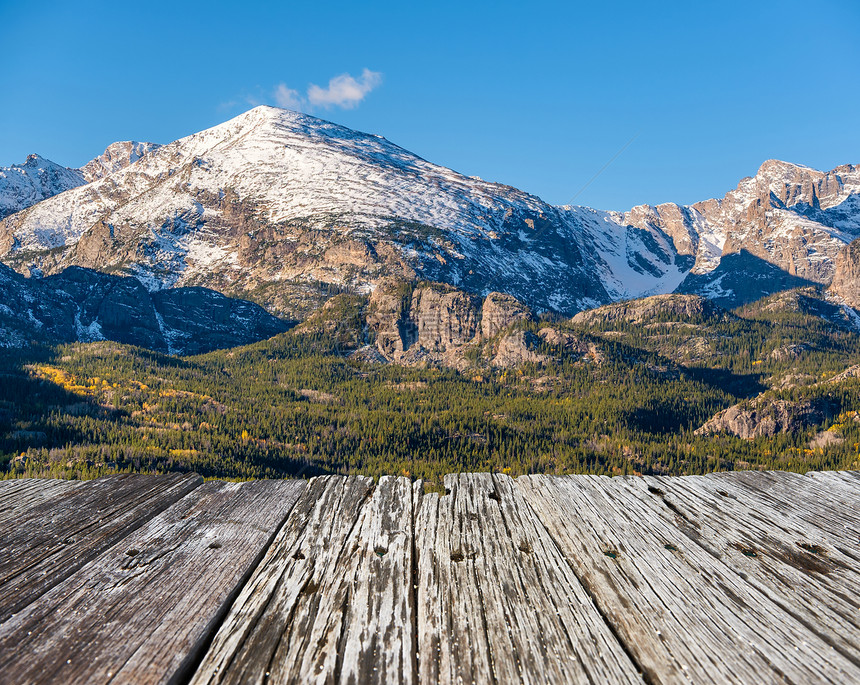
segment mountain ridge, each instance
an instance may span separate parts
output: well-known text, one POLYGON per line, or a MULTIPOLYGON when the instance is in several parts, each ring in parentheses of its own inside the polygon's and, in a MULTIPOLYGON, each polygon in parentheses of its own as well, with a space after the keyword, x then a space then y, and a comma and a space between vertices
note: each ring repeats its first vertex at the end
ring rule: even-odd
POLYGON ((780 289, 811 283, 828 286, 834 279, 839 254, 860 234, 860 169, 847 163, 827 172, 771 159, 724 196, 684 206, 671 203, 638 206, 622 213, 577 206, 554 206, 515 188, 466 176, 431 163, 378 136, 360 132, 296 112, 261 105, 220 125, 161 146, 123 148, 122 155, 132 162, 119 169, 95 165, 91 182, 43 200, 0 221, 0 258, 20 272, 57 273, 70 264, 137 276, 150 290, 183 285, 200 285, 257 302, 276 314, 304 319, 338 288, 368 294, 385 278, 444 282, 483 297, 492 291, 511 294, 535 310, 571 314, 611 302, 673 292, 700 294, 730 308, 780 289), (747 282, 759 284, 754 292, 743 292, 747 282))

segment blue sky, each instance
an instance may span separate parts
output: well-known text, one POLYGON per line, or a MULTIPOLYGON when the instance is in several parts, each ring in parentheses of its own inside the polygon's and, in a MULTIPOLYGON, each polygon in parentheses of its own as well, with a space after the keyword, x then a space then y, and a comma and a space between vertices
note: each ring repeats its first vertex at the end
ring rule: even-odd
POLYGON ((723 194, 770 157, 826 169, 860 161, 860 78, 860 4, 851 0, 640 3, 325 2, 69 2, 0 0, 0 44, 4 45, 0 84, 0 166, 21 161, 32 151, 71 167, 81 165, 116 139, 169 141, 226 120, 258 103, 296 102, 308 112, 363 131, 377 133, 435 163, 527 190, 557 204, 570 201, 611 210, 667 201, 687 203, 723 194), (585 188, 590 179, 622 149, 616 159, 585 188))

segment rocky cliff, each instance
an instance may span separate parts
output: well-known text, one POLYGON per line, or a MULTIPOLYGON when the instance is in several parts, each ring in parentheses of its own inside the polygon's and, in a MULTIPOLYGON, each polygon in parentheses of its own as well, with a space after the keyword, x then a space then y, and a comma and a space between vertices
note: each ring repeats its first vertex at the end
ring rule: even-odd
POLYGON ((650 297, 607 305, 577 314, 572 319, 572 323, 589 326, 617 323, 642 324, 668 321, 683 322, 715 321, 727 318, 729 314, 705 298, 695 295, 670 294, 650 297))
POLYGON ((821 422, 825 417, 827 407, 809 400, 793 401, 760 397, 748 402, 732 406, 720 412, 694 432, 698 435, 709 435, 724 432, 745 439, 751 439, 762 436, 772 436, 778 433, 793 432, 821 422))
POLYGON ((697 293, 719 301, 725 306, 733 307, 777 291, 810 283, 827 285, 834 278, 836 257, 844 245, 860 235, 860 166, 844 165, 827 172, 777 160, 769 160, 762 164, 755 176, 741 180, 736 188, 722 198, 699 202, 687 207, 670 204, 637 207, 628 212, 612 215, 619 221, 643 230, 659 232, 669 236, 677 253, 694 259, 689 275, 678 288, 680 292, 697 293))
POLYGON ((856 309, 860 309, 860 240, 856 240, 844 247, 837 255, 834 261, 834 276, 829 290, 849 306, 856 309))

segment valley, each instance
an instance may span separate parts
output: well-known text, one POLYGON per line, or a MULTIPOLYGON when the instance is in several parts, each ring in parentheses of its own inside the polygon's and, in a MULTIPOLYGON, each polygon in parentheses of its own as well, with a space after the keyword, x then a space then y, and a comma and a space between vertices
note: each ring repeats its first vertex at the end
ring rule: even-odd
POLYGON ((510 473, 698 474, 718 470, 769 468, 800 470, 860 467, 860 319, 857 294, 860 170, 849 164, 824 172, 772 159, 724 196, 686 206, 663 204, 617 212, 548 204, 535 196, 435 165, 378 136, 361 133, 297 112, 260 106, 226 123, 168 144, 117 142, 80 169, 67 169, 38 156, 0 171, 0 385, 0 457, 4 476, 90 477, 124 471, 195 471, 209 477, 250 478, 362 473, 410 475, 436 487, 447 472, 495 470, 510 473))

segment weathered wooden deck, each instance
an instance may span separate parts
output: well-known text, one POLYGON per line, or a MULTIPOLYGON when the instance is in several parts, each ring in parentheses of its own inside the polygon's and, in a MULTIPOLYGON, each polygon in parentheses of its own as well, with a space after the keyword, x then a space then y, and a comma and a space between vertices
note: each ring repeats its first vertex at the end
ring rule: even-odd
POLYGON ((445 495, 427 494, 404 478, 323 477, 304 482, 203 483, 198 476, 115 476, 85 483, 41 480, 0 481, 0 682, 5 683, 277 683, 281 682, 528 683, 860 682, 860 474, 851 472, 796 474, 768 472, 673 478, 524 477, 478 474, 447 476, 445 495))

